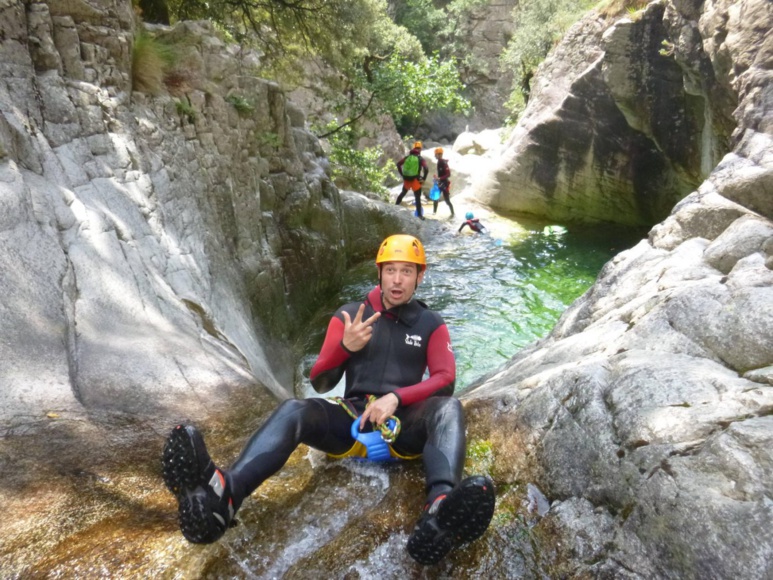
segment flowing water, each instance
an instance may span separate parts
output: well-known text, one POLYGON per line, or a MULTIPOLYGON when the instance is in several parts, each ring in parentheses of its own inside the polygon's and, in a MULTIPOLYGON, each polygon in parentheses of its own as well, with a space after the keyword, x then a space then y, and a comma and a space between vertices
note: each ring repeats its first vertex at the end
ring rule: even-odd
MULTIPOLYGON (((94 423, 53 419, 43 437, 0 440, 0 467, 14 457, 18 468, 10 471, 0 487, 0 501, 12 524, 0 538, 0 577, 117 577, 285 579, 302 578, 479 578, 549 578, 562 575, 551 567, 556 559, 539 535, 550 534, 537 524, 550 505, 537 488, 525 481, 498 481, 495 519, 485 536, 429 570, 415 564, 403 548, 424 500, 424 479, 421 461, 386 465, 329 460, 322 454, 301 445, 282 470, 266 481, 243 505, 237 517, 243 522, 213 546, 187 544, 176 524, 176 503, 162 485, 157 461, 165 433, 147 417, 137 424, 112 417, 94 423)), ((485 218, 492 235, 457 234, 449 222, 426 228, 435 234, 425 241, 429 266, 418 296, 443 315, 449 327, 457 360, 457 391, 505 362, 522 347, 548 333, 566 307, 591 285, 606 260, 638 241, 644 232, 554 226, 492 217, 485 218)), ((238 453, 249 434, 276 403, 265 393, 236 401, 228 420, 216 419, 205 431, 216 461, 227 465, 238 453)), ((376 273, 373 262, 351 269, 342 291, 311 322, 300 347, 305 354, 300 374, 306 377, 321 345, 330 315, 344 301, 361 300, 374 284, 376 273)), ((500 450, 473 436, 469 441, 467 461, 473 473, 488 473, 500 450)), ((305 377, 297 388, 301 397, 313 393, 305 377)))
MULTIPOLYGON (((461 390, 477 378, 500 366, 526 345, 546 335, 566 308, 591 286, 603 265, 614 255, 638 242, 646 232, 620 228, 577 226, 564 227, 540 222, 499 218, 492 235, 461 235, 448 231, 424 241, 428 262, 427 274, 416 296, 442 314, 449 328, 457 362, 456 391, 461 390)), ((363 299, 376 281, 376 267, 370 262, 350 270, 344 288, 310 325, 301 347, 304 354, 301 371, 304 378, 298 392, 302 396, 315 396, 307 377, 321 346, 329 317, 340 304, 363 299)), ((342 395, 342 383, 331 395, 342 395)))
MULTIPOLYGON (((478 542, 432 569, 420 569, 403 549, 423 497, 423 472, 420 461, 387 466, 328 460, 317 452, 305 450, 290 470, 309 463, 308 480, 284 469, 258 490, 266 495, 241 513, 247 523, 229 543, 229 554, 212 569, 209 577, 233 576, 260 579, 317 577, 323 569, 327 577, 362 578, 376 575, 386 578, 455 578, 460 577, 551 578, 551 555, 542 553, 532 529, 550 506, 535 485, 518 483, 499 487, 497 513, 485 541, 478 542), (271 498, 278 497, 272 487, 288 490, 292 497, 285 507, 272 505, 271 498), (275 524, 266 531, 266 521, 275 524)), ((644 232, 614 229, 567 227, 499 218, 490 235, 460 235, 449 228, 437 228, 435 237, 424 240, 428 258, 428 271, 417 295, 442 314, 449 328, 457 360, 457 392, 477 378, 503 364, 521 348, 548 333, 564 310, 591 286, 603 265, 614 255, 638 242, 644 232)), ((302 382, 297 388, 299 396, 315 396, 307 377, 320 348, 331 313, 343 302, 361 300, 373 286, 377 271, 371 261, 351 270, 341 292, 311 322, 300 347, 305 354, 301 366, 302 382)), ((342 395, 342 383, 330 395, 342 395)))

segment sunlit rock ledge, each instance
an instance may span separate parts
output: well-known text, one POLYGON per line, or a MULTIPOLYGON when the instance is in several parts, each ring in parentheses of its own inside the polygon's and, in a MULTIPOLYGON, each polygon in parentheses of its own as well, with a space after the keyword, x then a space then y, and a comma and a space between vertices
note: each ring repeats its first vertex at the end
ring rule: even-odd
MULTIPOLYGON (((43 438, 4 437, 0 459, 5 475, 0 493, 8 524, 0 542, 4 572, 92 574, 108 565, 126 573, 202 575, 213 562, 226 562, 233 547, 292 517, 304 524, 291 505, 319 486, 333 494, 340 482, 336 469, 310 468, 303 449, 244 514, 247 524, 219 545, 203 548, 186 544, 176 529, 174 501, 161 484, 156 459, 168 422, 183 415, 204 418, 217 457, 234 457, 244 436, 288 389, 281 341, 347 265, 346 247, 368 248, 402 217, 368 199, 332 188, 318 143, 303 127, 303 113, 287 103, 274 85, 238 73, 243 63, 202 24, 185 23, 177 33, 191 36, 192 83, 181 106, 177 96, 146 97, 130 91, 129 39, 135 30, 129 2, 11 3, 3 9, 0 69, 0 205, 1 410, 17 436, 36 424, 43 438), (252 116, 242 117, 225 99, 231 92, 261 96, 252 116), (370 218, 362 233, 346 225, 370 218), (100 409, 125 413, 120 423, 100 409)), ((473 576, 506 576, 525 547, 515 538, 528 533, 534 561, 519 565, 540 575, 539 558, 552 553, 565 576, 725 578, 769 576, 772 553, 772 308, 770 45, 771 4, 765 0, 715 2, 701 14, 698 2, 655 2, 641 21, 670 35, 677 67, 700 63, 700 79, 714 78, 713 93, 705 93, 712 131, 700 133, 700 164, 687 157, 695 186, 679 192, 680 203, 639 245, 611 260, 594 286, 566 312, 552 333, 464 394, 471 443, 491 452, 487 466, 500 489, 498 518, 482 541, 444 564, 473 576), (538 486, 551 504, 525 526, 515 515, 530 482, 538 486), (725 138, 731 151, 717 154, 725 138)), ((419 468, 409 467, 393 476, 382 504, 342 506, 352 512, 345 531, 299 563, 298 576, 322 562, 343 577, 351 561, 387 561, 391 570, 416 571, 401 548, 422 500, 419 468), (355 543, 364 528, 369 544, 355 543)), ((616 113, 616 122, 636 144, 658 132, 631 133, 646 110, 646 99, 616 113)), ((595 63, 597 46, 561 45, 562 70, 595 63)), ((500 158, 502 172, 521 171, 512 183, 527 184, 526 160, 554 169, 549 158, 512 155, 500 158)), ((638 27, 626 18, 609 40, 621 49, 638 27)), ((578 105, 562 91, 546 89, 532 98, 535 111, 543 98, 578 105)), ((587 97, 606 70, 597 63, 581 84, 587 97)), ((539 81, 560 90, 578 77, 568 73, 539 81)), ((633 95, 603 94, 597 104, 611 107, 633 95)), ((587 21, 580 25, 598 42, 605 28, 587 21)), ((532 116, 527 116, 510 141, 521 142, 532 116)), ((557 184, 574 174, 563 169, 557 184)), ((650 53, 663 39, 651 37, 650 53)), ((575 31, 566 43, 583 40, 575 31)))
MULTIPOLYGON (((764 578, 771 574, 773 511, 773 270, 773 152, 770 69, 773 39, 758 36, 773 23, 770 2, 719 2, 701 13, 686 3, 660 3, 670 23, 681 22, 678 51, 710 60, 718 84, 713 95, 732 89, 737 97, 732 148, 695 191, 678 203, 667 218, 652 229, 648 239, 610 260, 594 286, 567 310, 549 336, 518 353, 510 362, 472 386, 461 398, 491 436, 501 443, 500 482, 535 481, 552 503, 544 524, 560 532, 554 543, 572 562, 567 573, 597 577, 764 578), (512 432, 508 440, 496 435, 503 428, 512 432)), ((517 173, 521 158, 516 154, 510 167, 517 173)))

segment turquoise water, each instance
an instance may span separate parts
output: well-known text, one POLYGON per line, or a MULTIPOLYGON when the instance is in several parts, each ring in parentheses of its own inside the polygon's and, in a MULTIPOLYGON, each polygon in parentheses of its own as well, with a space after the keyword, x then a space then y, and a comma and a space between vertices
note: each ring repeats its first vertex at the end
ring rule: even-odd
MULTIPOLYGON (((509 234, 501 238, 484 235, 456 235, 450 231, 424 241, 428 260, 427 274, 417 293, 418 297, 443 316, 449 328, 457 362, 456 391, 461 390, 482 375, 499 367, 526 345, 548 334, 566 308, 592 285, 604 264, 617 253, 636 244, 647 232, 608 228, 569 226, 547 227, 539 222, 525 223, 513 220, 509 234)), ((361 300, 376 282, 376 270, 372 261, 351 270, 340 293, 312 322, 299 349, 304 353, 301 370, 302 378, 299 396, 314 395, 307 376, 321 346, 328 321, 333 311, 344 302, 361 300)))

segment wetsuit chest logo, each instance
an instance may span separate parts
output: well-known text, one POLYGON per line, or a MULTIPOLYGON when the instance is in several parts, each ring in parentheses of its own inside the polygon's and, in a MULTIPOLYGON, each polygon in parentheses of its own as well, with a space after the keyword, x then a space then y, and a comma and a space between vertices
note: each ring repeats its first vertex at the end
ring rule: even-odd
POLYGON ((421 343, 422 337, 419 335, 412 335, 406 334, 405 343, 410 346, 421 347, 421 343))

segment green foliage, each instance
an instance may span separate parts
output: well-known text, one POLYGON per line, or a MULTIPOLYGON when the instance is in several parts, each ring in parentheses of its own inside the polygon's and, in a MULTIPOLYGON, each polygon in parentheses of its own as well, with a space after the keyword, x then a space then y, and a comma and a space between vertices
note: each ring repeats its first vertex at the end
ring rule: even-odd
POLYGON ((164 78, 175 62, 175 54, 173 48, 160 42, 156 38, 144 31, 140 31, 135 38, 132 48, 132 90, 154 95, 161 93, 164 87, 164 78))
POLYGON ((175 106, 177 113, 187 118, 189 122, 193 123, 196 117, 196 111, 188 100, 175 100, 175 106))
POLYGON ((260 148, 266 148, 277 149, 281 145, 282 141, 281 137, 277 133, 266 131, 258 134, 257 139, 258 144, 260 148))
POLYGON ((515 32, 501 58, 503 66, 510 68, 515 73, 514 90, 521 92, 522 100, 511 98, 510 102, 513 106, 511 116, 520 114, 519 107, 521 102, 528 102, 530 80, 539 64, 544 60, 550 50, 561 38, 568 28, 580 18, 594 4, 594 0, 523 0, 513 11, 515 32))
POLYGON ((444 10, 435 7, 432 0, 404 0, 394 2, 394 22, 403 27, 419 41, 425 54, 431 54, 440 50, 443 46, 443 34, 447 21, 447 16, 444 10))
POLYGON ((418 120, 430 110, 449 110, 455 112, 464 112, 470 109, 470 102, 461 95, 464 88, 459 75, 455 60, 451 59, 442 62, 436 55, 416 62, 407 61, 395 56, 382 63, 374 70, 371 83, 366 87, 372 92, 376 93, 385 111, 392 115, 398 124, 418 120))
POLYGON ((255 106, 248 99, 242 96, 236 94, 232 94, 227 96, 225 100, 235 108, 240 115, 247 115, 253 112, 255 106))
POLYGON ((470 473, 488 473, 493 465, 494 459, 494 454, 491 442, 487 440, 475 440, 468 443, 466 455, 465 468, 470 473))
POLYGON ((509 114, 505 121, 505 127, 511 127, 517 123, 518 119, 523 112, 526 106, 526 99, 522 90, 515 90, 511 92, 508 100, 505 104, 505 107, 509 114))
MULTIPOLYGON (((333 179, 338 187, 350 189, 357 191, 378 193, 383 200, 388 200, 388 192, 384 184, 391 171, 388 166, 379 167, 379 160, 384 156, 381 147, 373 147, 357 150, 358 133, 351 126, 347 126, 329 136, 328 140, 330 147, 329 157, 333 179)), ((331 130, 339 125, 335 120, 328 124, 327 129, 331 130)))
POLYGON ((391 45, 398 43, 398 35, 388 29, 396 27, 386 13, 386 0, 273 0, 268 2, 256 0, 170 0, 170 13, 177 19, 211 19, 238 42, 246 42, 257 46, 264 55, 264 61, 272 64, 279 71, 277 64, 292 68, 300 57, 316 55, 335 68, 344 68, 351 62, 359 60, 371 50, 378 52, 385 37, 391 37, 391 45))
MULTIPOLYGON (((261 69, 255 73, 276 80, 287 90, 313 76, 315 93, 325 102, 326 114, 335 115, 358 132, 362 120, 375 119, 384 114, 392 116, 398 127, 408 128, 432 110, 467 111, 470 105, 462 95, 464 88, 456 60, 436 53, 428 57, 428 50, 444 46, 442 37, 447 26, 447 13, 433 5, 433 0, 397 0, 393 6, 397 21, 389 16, 387 0, 216 0, 171 0, 169 6, 173 18, 183 19, 209 18, 232 39, 255 46, 262 52, 261 69)), ((465 6, 477 5, 488 0, 456 0, 452 3, 459 11, 465 6)), ((231 104, 241 111, 239 102, 232 99, 231 104)))
POLYGON ((665 39, 660 43, 664 48, 660 49, 659 52, 660 56, 669 57, 673 56, 676 47, 673 43, 665 39))

